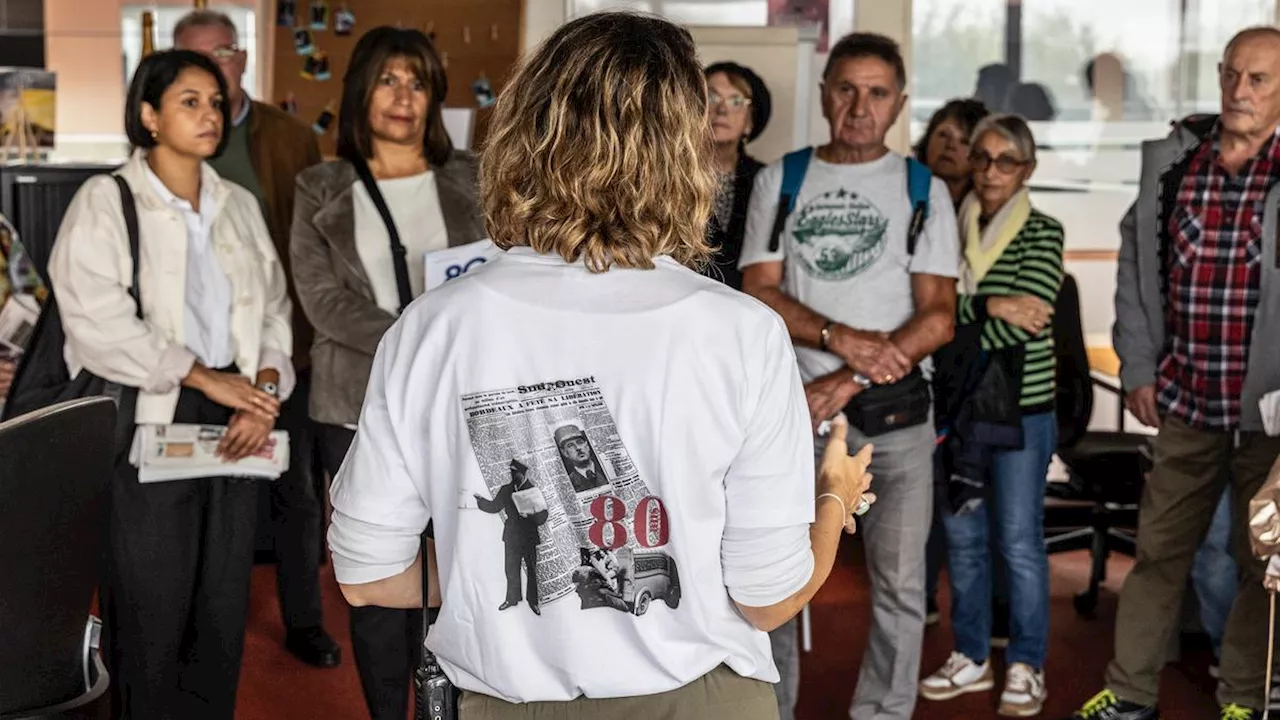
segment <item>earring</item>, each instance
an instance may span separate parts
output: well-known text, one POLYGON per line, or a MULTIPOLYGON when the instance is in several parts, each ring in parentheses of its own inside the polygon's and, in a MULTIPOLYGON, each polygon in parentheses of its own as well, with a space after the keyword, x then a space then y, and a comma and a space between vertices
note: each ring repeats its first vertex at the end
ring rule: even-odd
POLYGON ((158 139, 158 131, 156 130, 151 130, 150 133, 150 137, 154 140, 158 139))

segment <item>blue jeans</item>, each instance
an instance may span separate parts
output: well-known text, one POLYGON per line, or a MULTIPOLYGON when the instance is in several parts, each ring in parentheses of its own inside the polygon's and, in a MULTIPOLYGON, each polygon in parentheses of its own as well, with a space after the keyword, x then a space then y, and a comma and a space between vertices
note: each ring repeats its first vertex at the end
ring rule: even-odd
POLYGON ((971 512, 958 516, 948 510, 943 519, 947 534, 952 602, 952 623, 957 651, 979 664, 989 657, 991 625, 992 556, 988 532, 994 528, 996 545, 1006 564, 1010 606, 1010 642, 1006 652, 1007 663, 1023 663, 1035 669, 1043 668, 1046 654, 1049 618, 1048 562, 1043 540, 1044 492, 1048 466, 1057 444, 1057 421, 1054 413, 1048 412, 1023 417, 1024 446, 1021 450, 1001 452, 994 455, 987 500, 971 512), (988 518, 988 510, 993 508, 995 517, 988 518))
POLYGON ((1199 604, 1201 625, 1209 637, 1215 657, 1221 657, 1221 649, 1227 618, 1235 599, 1237 588, 1237 573, 1231 545, 1231 513, 1230 490, 1228 486, 1218 505, 1207 534, 1196 554, 1191 574, 1194 588, 1199 604))

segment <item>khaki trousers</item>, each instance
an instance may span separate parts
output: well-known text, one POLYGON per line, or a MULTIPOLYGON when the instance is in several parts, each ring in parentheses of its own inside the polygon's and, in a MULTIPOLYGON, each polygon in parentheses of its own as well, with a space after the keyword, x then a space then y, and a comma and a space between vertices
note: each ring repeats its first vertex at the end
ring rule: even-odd
POLYGON ((517 704, 477 693, 463 691, 459 712, 459 720, 778 720, 778 708, 772 685, 740 676, 726 666, 722 665, 679 689, 647 696, 601 699, 580 698, 565 702, 537 702, 517 704))
POLYGON ((1246 535, 1248 501, 1256 494, 1280 451, 1280 440, 1260 433, 1198 430, 1167 417, 1155 441, 1154 470, 1145 485, 1140 506, 1136 564, 1123 585, 1116 624, 1115 657, 1107 669, 1106 686, 1122 699, 1145 705, 1154 705, 1170 639, 1181 618, 1180 607, 1195 554, 1206 535, 1224 488, 1230 486, 1232 509, 1231 545, 1238 567, 1238 591, 1227 621, 1221 656, 1218 702, 1260 709, 1264 707, 1267 606, 1262 582, 1266 564, 1251 555, 1246 535))

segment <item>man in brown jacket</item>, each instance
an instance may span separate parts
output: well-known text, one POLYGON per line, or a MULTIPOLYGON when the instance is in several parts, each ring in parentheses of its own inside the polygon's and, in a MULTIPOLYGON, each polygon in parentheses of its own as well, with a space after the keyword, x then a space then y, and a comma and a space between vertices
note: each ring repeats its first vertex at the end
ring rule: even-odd
POLYGON ((279 425, 290 433, 292 464, 280 481, 270 485, 276 556, 278 560, 278 584, 288 650, 303 661, 318 667, 334 667, 340 663, 340 648, 323 629, 318 571, 322 548, 322 501, 315 482, 320 478, 314 440, 314 427, 308 413, 310 351, 313 333, 298 302, 290 268, 289 244, 296 174, 322 160, 313 132, 293 117, 269 104, 253 101, 241 86, 247 55, 237 44, 237 29, 227 16, 217 11, 197 10, 183 17, 173 30, 174 47, 205 53, 218 64, 226 77, 233 126, 227 148, 211 163, 221 176, 246 188, 257 197, 289 282, 288 290, 293 304, 293 360, 299 383, 288 401, 282 406, 279 425))

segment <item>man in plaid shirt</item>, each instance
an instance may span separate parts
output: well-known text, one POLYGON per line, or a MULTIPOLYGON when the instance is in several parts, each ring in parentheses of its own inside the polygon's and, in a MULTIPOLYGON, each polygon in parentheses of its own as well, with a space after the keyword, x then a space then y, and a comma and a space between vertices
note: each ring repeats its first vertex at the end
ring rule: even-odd
MULTIPOLYGON (((1220 69, 1222 115, 1190 118, 1177 124, 1168 139, 1144 143, 1140 194, 1122 222, 1114 336, 1128 408, 1142 423, 1160 429, 1154 443, 1155 467, 1147 483, 1140 511, 1138 559, 1122 590, 1116 628, 1115 656, 1106 673, 1106 687, 1072 716, 1073 720, 1156 720, 1158 681, 1195 555, 1225 488, 1231 488, 1234 532, 1244 531, 1243 509, 1262 484, 1280 451, 1280 440, 1264 434, 1258 400, 1280 387, 1280 349, 1266 341, 1280 336, 1280 265, 1277 261, 1277 212, 1280 196, 1280 29, 1255 28, 1239 33, 1227 46, 1220 69)), ((1235 543, 1242 581, 1230 614, 1222 644, 1218 695, 1222 720, 1251 720, 1262 716, 1267 638, 1263 563, 1249 555, 1246 542, 1235 543)))

